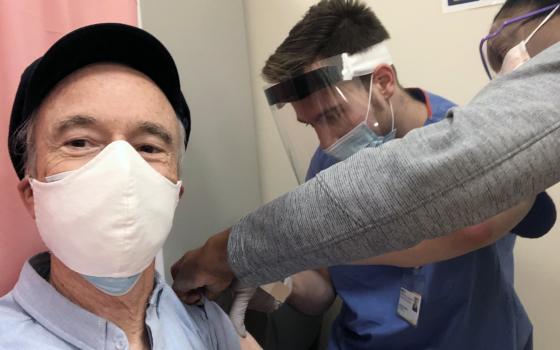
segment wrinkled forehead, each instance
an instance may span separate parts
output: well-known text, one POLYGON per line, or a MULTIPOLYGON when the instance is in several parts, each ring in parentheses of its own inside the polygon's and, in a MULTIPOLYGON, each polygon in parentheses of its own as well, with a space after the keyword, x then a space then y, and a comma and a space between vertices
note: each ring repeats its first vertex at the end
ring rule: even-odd
MULTIPOLYGON (((96 103, 112 102, 116 105, 127 105, 131 106, 136 103, 145 106, 154 104, 165 105, 166 109, 172 110, 172 106, 161 89, 147 76, 143 73, 125 65, 113 63, 95 63, 76 70, 60 81, 47 95, 38 108, 39 111, 51 108, 58 108, 91 104, 96 103)), ((97 108, 102 109, 104 106, 98 104, 97 108)))
POLYGON ((73 88, 85 88, 95 84, 99 87, 103 86, 105 89, 113 87, 116 89, 120 86, 114 83, 135 85, 137 87, 148 87, 163 93, 155 83, 145 74, 131 67, 121 64, 109 62, 100 62, 91 64, 83 67, 71 73, 64 78, 57 84, 53 88, 47 96, 51 95, 58 91, 66 89, 71 86, 73 88))
POLYGON ((58 83, 41 104, 36 112, 39 122, 45 125, 56 125, 61 121, 79 116, 95 120, 95 124, 102 125, 134 125, 138 123, 157 123, 168 128, 170 132, 177 127, 179 122, 173 108, 165 95, 155 83, 143 73, 124 65, 109 63, 96 63, 77 70, 58 83))

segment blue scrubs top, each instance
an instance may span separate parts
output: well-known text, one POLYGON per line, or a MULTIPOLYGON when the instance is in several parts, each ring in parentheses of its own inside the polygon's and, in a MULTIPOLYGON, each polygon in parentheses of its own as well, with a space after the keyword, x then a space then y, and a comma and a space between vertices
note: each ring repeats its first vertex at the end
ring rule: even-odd
MULTIPOLYGON (((334 322, 327 349, 446 349, 460 350, 485 349, 532 349, 532 325, 513 287, 513 252, 516 236, 511 233, 494 244, 457 258, 416 268, 404 268, 381 266, 336 266, 328 268, 334 288, 343 302, 341 311, 334 322), (401 287, 412 289, 422 295, 420 312, 417 326, 413 326, 396 313, 401 287)), ((408 89, 410 95, 426 104, 429 116, 425 126, 445 119, 446 112, 455 105, 442 97, 415 89, 408 89)), ((310 164, 307 179, 314 177, 318 173, 337 162, 318 148, 310 164)), ((525 227, 531 223, 524 222, 525 227)))

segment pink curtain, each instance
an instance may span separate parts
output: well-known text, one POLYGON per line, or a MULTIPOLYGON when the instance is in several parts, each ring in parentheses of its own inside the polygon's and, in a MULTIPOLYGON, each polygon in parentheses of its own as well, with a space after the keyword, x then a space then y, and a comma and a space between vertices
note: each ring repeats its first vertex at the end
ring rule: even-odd
POLYGON ((11 108, 20 76, 24 68, 43 53, 52 44, 64 34, 74 29, 85 25, 102 22, 117 22, 137 25, 137 0, 15 0, 0 0, 0 297, 11 289, 16 280, 22 265, 30 256, 45 249, 36 230, 33 220, 29 216, 21 203, 16 188, 18 180, 10 161, 7 146, 8 127, 11 108))

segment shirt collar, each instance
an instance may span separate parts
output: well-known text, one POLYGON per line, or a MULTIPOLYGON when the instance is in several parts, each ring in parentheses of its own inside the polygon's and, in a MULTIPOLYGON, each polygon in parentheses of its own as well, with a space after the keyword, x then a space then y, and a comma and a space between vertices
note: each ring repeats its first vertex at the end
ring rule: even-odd
MULTIPOLYGON (((104 319, 78 306, 62 295, 47 281, 50 270, 50 253, 41 253, 30 259, 23 267, 19 279, 14 288, 13 293, 15 300, 28 314, 49 331, 68 342, 79 348, 85 348, 104 349, 109 333, 124 333, 120 328, 104 319)), ((156 273, 154 288, 153 292, 149 299, 149 304, 155 306, 157 311, 164 284, 160 275, 156 273)))
POLYGON ((429 94, 424 91, 423 89, 417 88, 405 88, 406 92, 412 97, 418 101, 424 103, 426 107, 428 116, 428 120, 432 118, 433 113, 432 106, 429 94))

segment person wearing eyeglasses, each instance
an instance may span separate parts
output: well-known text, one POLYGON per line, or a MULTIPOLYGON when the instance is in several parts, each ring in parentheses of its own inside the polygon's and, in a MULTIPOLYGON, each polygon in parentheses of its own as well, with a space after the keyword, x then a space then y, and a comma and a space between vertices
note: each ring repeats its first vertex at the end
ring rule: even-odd
MULTIPOLYGON (((238 224, 210 238, 203 247, 187 253, 174 267, 174 289, 185 300, 197 300, 197 287, 214 293, 227 287, 234 277, 247 286, 254 286, 283 278, 296 272, 319 266, 331 266, 410 247, 424 240, 445 235, 458 229, 473 225, 514 206, 523 198, 537 193, 560 181, 560 100, 556 94, 560 89, 560 33, 559 1, 508 0, 496 16, 489 35, 482 43, 483 61, 492 80, 468 105, 450 110, 444 120, 387 143, 382 147, 368 148, 318 174, 314 179, 246 216, 238 224)), ((519 339, 520 346, 532 347, 529 340, 525 344, 519 339)), ((483 293, 488 286, 481 285, 478 292, 483 293)))
POLYGON ((560 26, 560 17, 554 15, 559 14, 560 2, 548 0, 511 0, 506 2, 495 17, 489 35, 482 39, 479 48, 484 69, 490 79, 507 74, 512 72, 528 61, 534 56, 558 41, 560 26))

